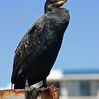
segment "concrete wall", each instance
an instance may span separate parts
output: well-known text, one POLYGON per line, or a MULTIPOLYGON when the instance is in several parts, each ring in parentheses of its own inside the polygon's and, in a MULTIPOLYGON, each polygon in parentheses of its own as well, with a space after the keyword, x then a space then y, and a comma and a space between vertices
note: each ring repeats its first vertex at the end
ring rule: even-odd
MULTIPOLYGON (((64 81, 60 82, 60 95, 64 97, 70 96, 71 98, 72 99, 71 95, 72 96, 77 96, 76 99, 78 96, 82 96, 81 91, 81 85, 82 81, 64 81)), ((99 81, 88 81, 89 84, 89 87, 87 86, 84 87, 86 88, 85 91, 89 90, 87 91, 91 91, 88 93, 91 93, 87 96, 97 96, 97 93, 99 89, 99 81), (88 88, 90 89, 87 89, 88 88)), ((86 99, 86 97, 82 97, 85 98, 86 99)), ((87 82, 87 81, 83 81, 86 82, 87 82)), ((89 98, 92 99, 89 97, 90 98, 87 97, 89 99, 89 98)), ((79 98, 78 97, 78 99, 79 99, 79 98)), ((82 98, 81 97, 81 99, 82 99, 82 98)))

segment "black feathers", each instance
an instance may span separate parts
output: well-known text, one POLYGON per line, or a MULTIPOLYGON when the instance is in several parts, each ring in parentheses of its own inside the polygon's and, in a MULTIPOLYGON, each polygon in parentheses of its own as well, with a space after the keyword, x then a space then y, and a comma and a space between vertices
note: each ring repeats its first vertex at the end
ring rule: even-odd
MULTIPOLYGON (((68 25, 69 21, 70 18, 67 10, 63 8, 61 8, 54 6, 54 3, 51 3, 51 6, 48 5, 50 5, 50 1, 47 6, 46 4, 46 10, 44 15, 34 23, 25 35, 19 44, 15 52, 14 62, 13 69, 12 78, 11 80, 14 85, 15 83, 15 89, 21 88, 25 88, 25 81, 28 80, 29 85, 35 84, 36 83, 42 80, 45 81, 55 61, 62 43, 63 35, 68 25)), ((55 0, 55 3, 59 2, 59 0, 55 0)))

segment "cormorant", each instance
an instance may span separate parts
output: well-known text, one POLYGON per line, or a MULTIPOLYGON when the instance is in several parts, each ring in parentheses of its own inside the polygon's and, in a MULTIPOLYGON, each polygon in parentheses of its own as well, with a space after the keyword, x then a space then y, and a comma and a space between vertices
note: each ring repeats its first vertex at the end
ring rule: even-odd
POLYGON ((46 0, 45 7, 45 11, 44 15, 37 20, 29 29, 24 36, 16 49, 14 59, 13 69, 11 81, 14 85, 14 89, 20 89, 25 88, 25 82, 28 81, 29 86, 34 84, 40 81, 43 81, 43 86, 47 87, 46 79, 49 74, 52 67, 55 61, 61 46, 62 41, 64 33, 68 25, 70 18, 69 14, 67 9, 63 8, 59 8, 68 0, 46 0))

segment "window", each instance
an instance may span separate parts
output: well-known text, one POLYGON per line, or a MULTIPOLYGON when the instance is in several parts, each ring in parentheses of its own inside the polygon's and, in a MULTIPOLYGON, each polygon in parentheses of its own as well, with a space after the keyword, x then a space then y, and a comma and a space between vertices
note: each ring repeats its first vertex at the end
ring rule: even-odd
POLYGON ((88 81, 81 81, 80 84, 80 92, 81 96, 90 96, 90 82, 88 81))

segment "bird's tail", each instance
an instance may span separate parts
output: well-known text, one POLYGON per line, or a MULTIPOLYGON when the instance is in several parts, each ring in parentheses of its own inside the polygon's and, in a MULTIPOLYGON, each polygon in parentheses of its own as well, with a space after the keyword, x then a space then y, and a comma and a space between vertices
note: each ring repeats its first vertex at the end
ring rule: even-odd
POLYGON ((25 87, 25 83, 15 83, 14 88, 15 89, 24 89, 25 87))

